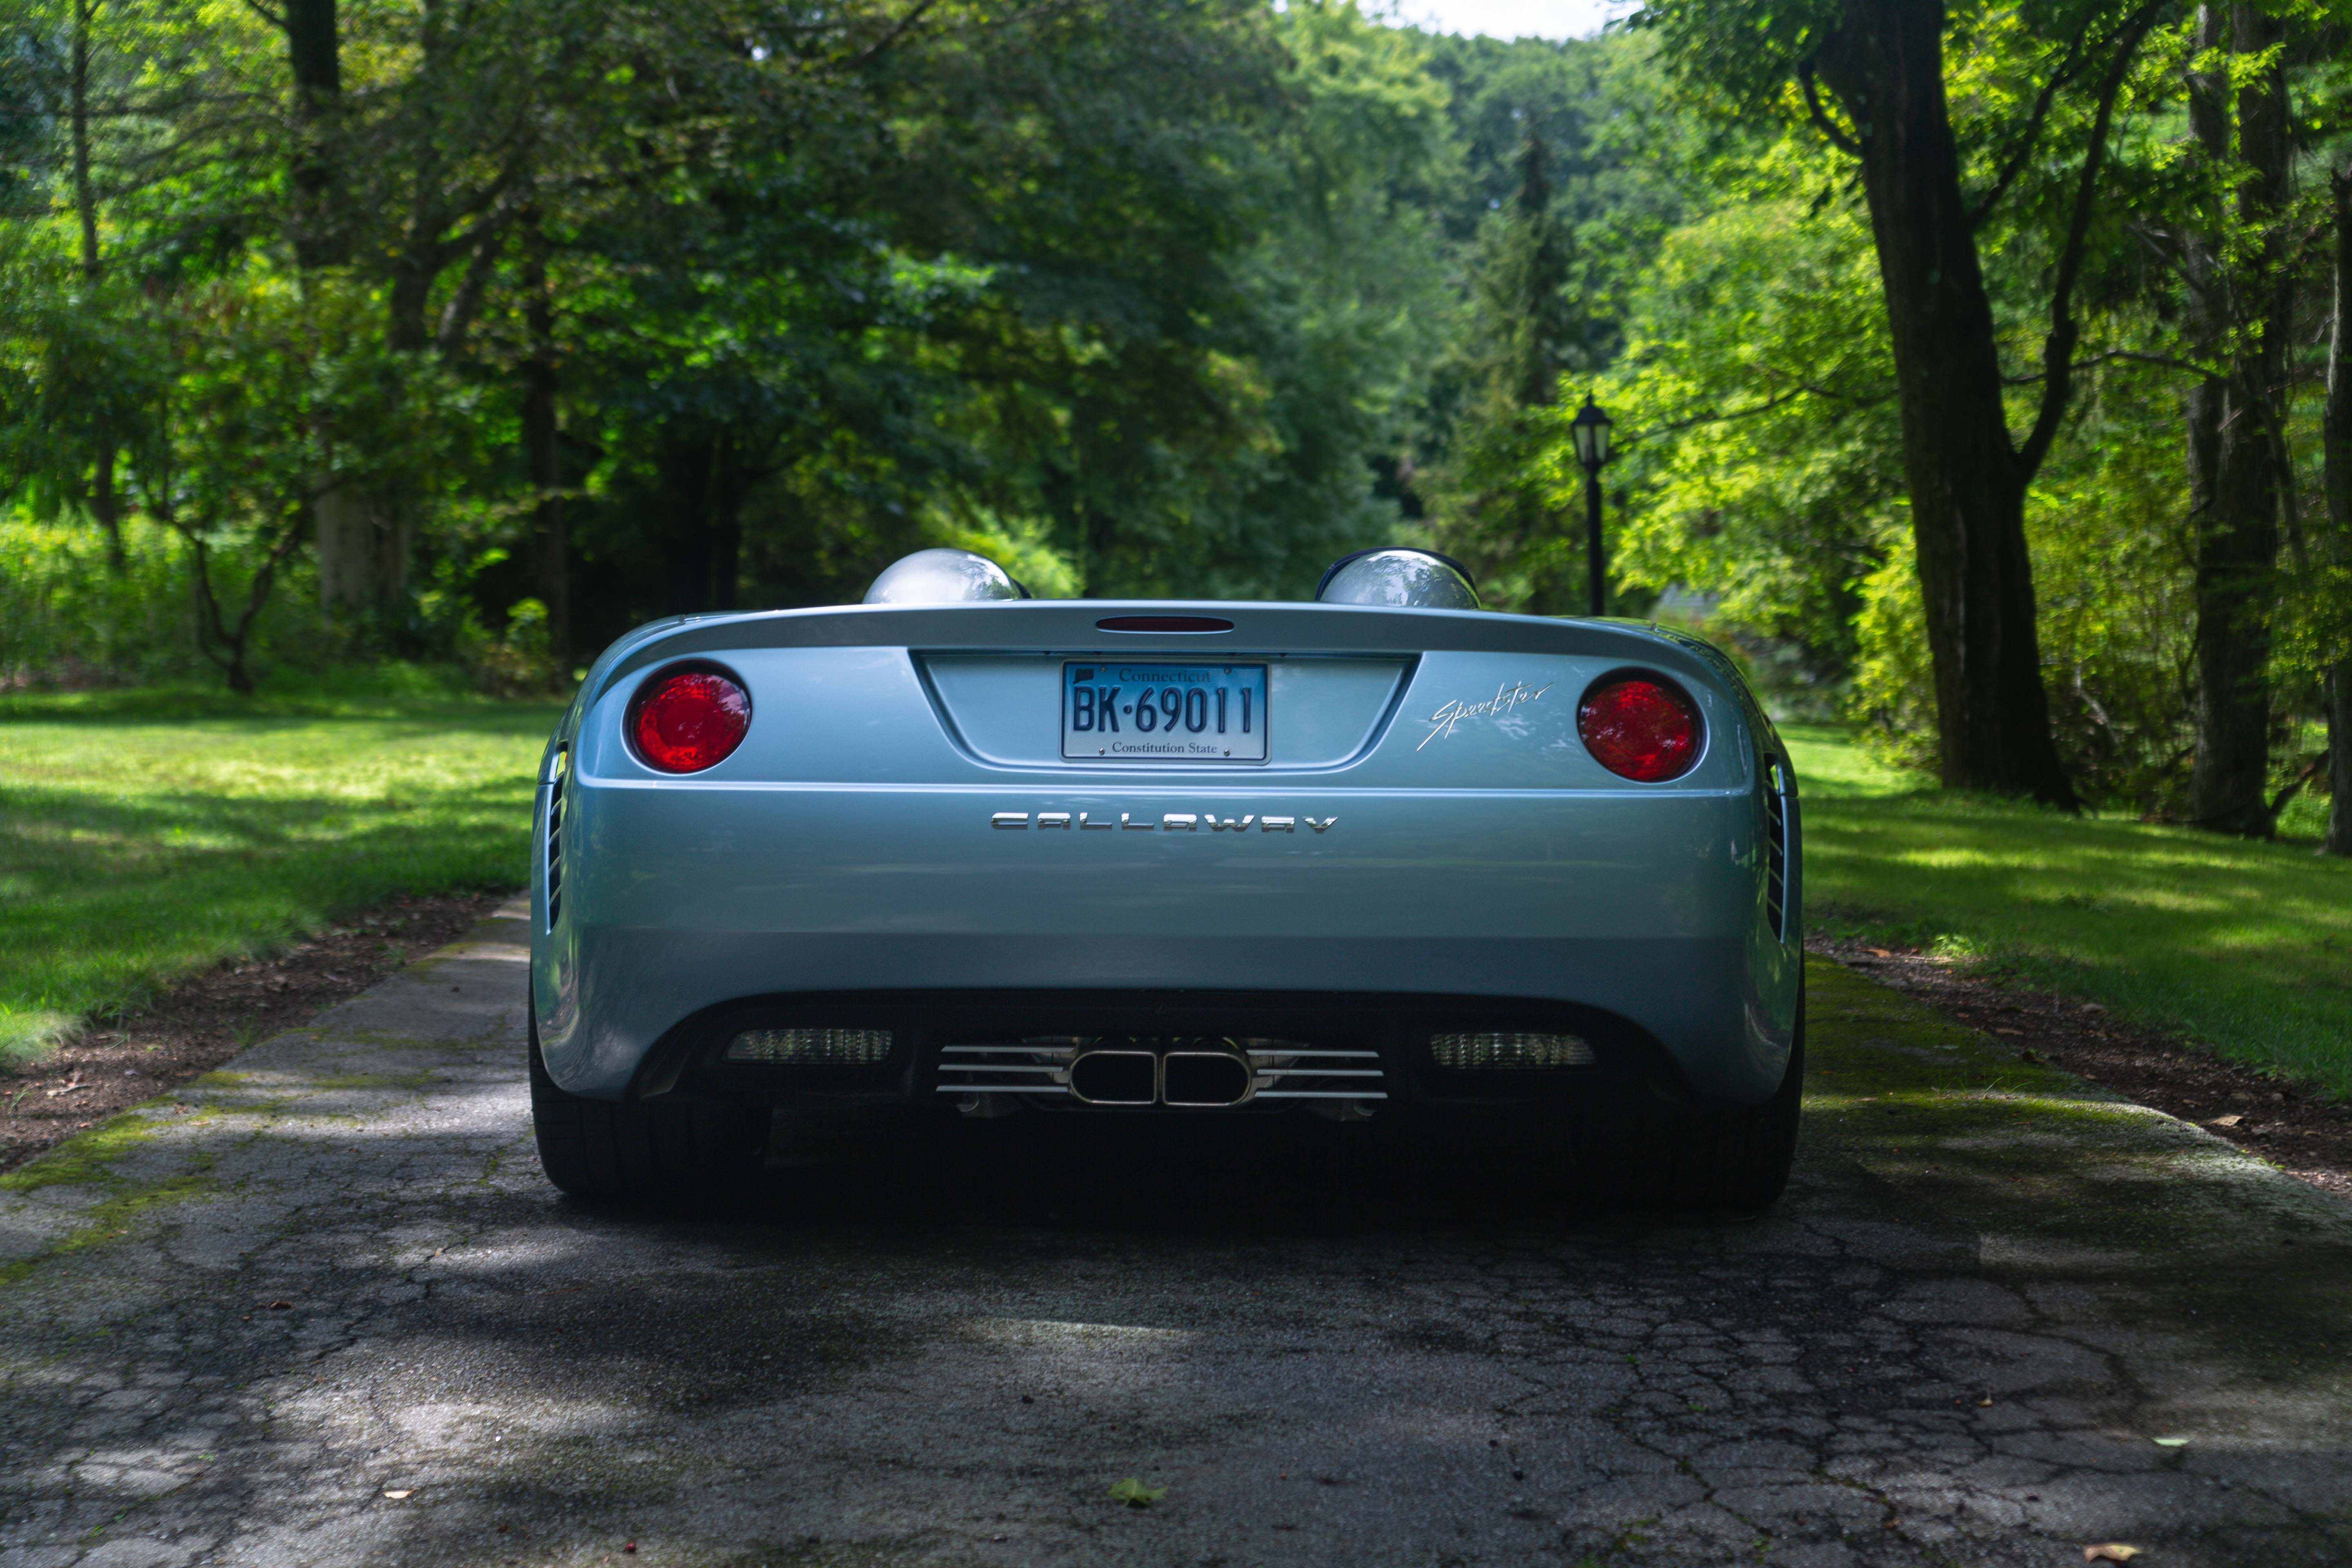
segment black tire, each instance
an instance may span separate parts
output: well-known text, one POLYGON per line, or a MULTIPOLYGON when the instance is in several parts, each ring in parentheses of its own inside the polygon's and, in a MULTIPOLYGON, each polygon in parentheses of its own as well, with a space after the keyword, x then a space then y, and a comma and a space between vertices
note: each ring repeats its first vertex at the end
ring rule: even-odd
POLYGON ((556 1187, 576 1200, 604 1206, 669 1206, 707 1203, 744 1194, 755 1184, 764 1163, 770 1112, 765 1109, 690 1101, 602 1100, 569 1094, 553 1081, 543 1062, 533 1016, 530 1032, 529 1065, 534 1132, 542 1170, 556 1187))
POLYGON ((1780 1085, 1771 1097, 1759 1106, 1733 1110, 1698 1111, 1655 1102, 1612 1117, 1601 1151, 1607 1168, 1605 1185, 1622 1207, 1696 1215, 1748 1216, 1767 1211, 1784 1192, 1793 1162, 1801 1121, 1804 1063, 1804 997, 1801 984, 1791 1054, 1780 1085))

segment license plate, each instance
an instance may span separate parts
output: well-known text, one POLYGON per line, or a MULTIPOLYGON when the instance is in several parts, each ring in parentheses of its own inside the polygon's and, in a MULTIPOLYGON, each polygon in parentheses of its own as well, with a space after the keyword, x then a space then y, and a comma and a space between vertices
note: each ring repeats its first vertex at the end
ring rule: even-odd
POLYGON ((1266 665, 1199 663, 1066 662, 1062 710, 1062 751, 1065 758, 1160 762, 1264 762, 1267 757, 1266 665))

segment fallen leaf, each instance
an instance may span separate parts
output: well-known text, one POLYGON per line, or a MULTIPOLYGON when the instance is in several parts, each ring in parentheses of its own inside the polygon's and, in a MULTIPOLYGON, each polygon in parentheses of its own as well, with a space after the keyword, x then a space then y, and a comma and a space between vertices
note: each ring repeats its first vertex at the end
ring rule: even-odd
POLYGON ((1108 1489, 1108 1496, 1138 1508, 1147 1507, 1167 1495, 1168 1489, 1149 1487, 1136 1478, 1129 1477, 1113 1484, 1108 1489))
POLYGON ((2221 1128, 2235 1128, 2244 1120, 2242 1114, 2232 1113, 2209 1120, 2206 1125, 2221 1128))
POLYGON ((396 1500, 404 1500, 412 1496, 415 1489, 385 1489, 382 1494, 384 1498, 396 1500))
POLYGON ((1879 947, 1872 947, 1865 950, 1871 956, 1881 958, 1888 958, 1893 956, 1892 952, 1886 949, 1879 947))
POLYGON ((2170 1448, 2177 1448, 2186 1447, 2190 1439, 2183 1436, 2159 1436, 2152 1439, 2156 1445, 2170 1448))
POLYGON ((2117 1563, 2127 1562, 2140 1554, 2140 1548, 2119 1542, 2105 1542, 2086 1545, 2083 1548, 2084 1557, 2086 1562, 2105 1561, 2117 1563))
POLYGON ((283 1300, 276 1300, 266 1303, 267 1309, 271 1310, 290 1310, 294 1305, 291 1301, 283 1300))

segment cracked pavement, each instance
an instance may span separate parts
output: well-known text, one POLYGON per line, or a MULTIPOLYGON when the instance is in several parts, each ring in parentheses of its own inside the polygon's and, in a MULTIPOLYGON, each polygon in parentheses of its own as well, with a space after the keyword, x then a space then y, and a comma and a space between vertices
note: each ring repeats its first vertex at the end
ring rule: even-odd
POLYGON ((598 1215, 561 1200, 537 1171, 522 1065, 524 926, 509 917, 317 1020, 80 1139, 0 1183, 0 1564, 764 1563, 2059 1564, 2097 1541, 2136 1544, 2146 1565, 2352 1563, 2352 1210, 2193 1129, 2041 1070, 1830 964, 1813 970, 1813 1077, 1799 1174, 1779 1210, 1747 1226, 1676 1225, 1574 1214, 1503 1151, 1393 1151, 1340 1127, 1040 1141, 903 1163, 775 1166, 768 1189, 732 1212, 672 1217, 598 1215), (1124 1477, 1169 1489, 1147 1509, 1106 1495, 1124 1477))

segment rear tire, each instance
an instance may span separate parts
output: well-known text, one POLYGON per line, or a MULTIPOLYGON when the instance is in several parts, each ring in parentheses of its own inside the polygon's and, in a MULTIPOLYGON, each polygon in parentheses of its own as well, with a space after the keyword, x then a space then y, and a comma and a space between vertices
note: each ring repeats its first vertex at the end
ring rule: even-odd
POLYGON ((755 1184, 764 1163, 770 1114, 767 1109, 690 1101, 602 1100, 570 1094, 555 1083, 543 1062, 533 1014, 530 1029, 529 1067, 534 1131, 541 1168, 554 1186, 578 1201, 604 1206, 649 1206, 704 1203, 744 1194, 755 1184))
POLYGON ((1612 1118, 1598 1151, 1606 1165, 1602 1183, 1623 1207, 1699 1215, 1753 1215, 1769 1209, 1784 1192, 1793 1162, 1801 1121, 1804 1061, 1804 999, 1801 988, 1790 1056, 1780 1085, 1762 1105, 1733 1110, 1701 1111, 1655 1103, 1612 1118))

